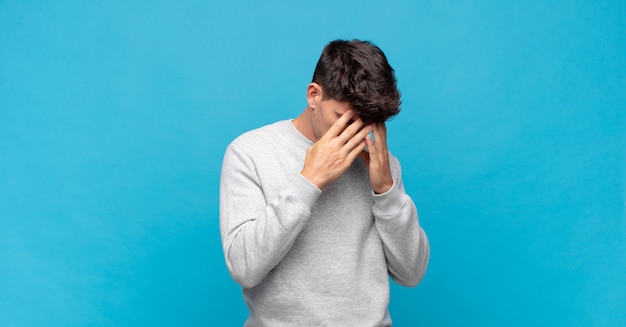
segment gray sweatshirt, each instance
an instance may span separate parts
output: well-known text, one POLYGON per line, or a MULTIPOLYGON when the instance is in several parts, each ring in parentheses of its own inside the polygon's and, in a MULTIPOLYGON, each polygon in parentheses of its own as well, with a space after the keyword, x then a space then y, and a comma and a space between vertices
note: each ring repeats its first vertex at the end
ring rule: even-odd
POLYGON ((399 161, 390 154, 390 162, 394 185, 385 194, 375 194, 371 189, 368 172, 362 160, 357 159, 343 176, 320 190, 300 174, 304 164, 306 150, 313 144, 296 129, 291 120, 284 120, 246 133, 234 140, 226 150, 222 169, 220 189, 220 226, 226 263, 231 275, 243 288, 243 295, 250 314, 244 326, 391 326, 389 311, 389 275, 399 285, 416 286, 424 275, 429 257, 429 242, 419 223, 415 205, 403 189, 399 161))

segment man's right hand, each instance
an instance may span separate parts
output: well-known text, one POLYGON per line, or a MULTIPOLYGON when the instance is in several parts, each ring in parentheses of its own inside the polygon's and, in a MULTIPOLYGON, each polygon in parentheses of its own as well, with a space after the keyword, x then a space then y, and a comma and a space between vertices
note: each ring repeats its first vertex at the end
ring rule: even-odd
POLYGON ((322 137, 307 150, 304 167, 301 174, 320 189, 338 178, 347 171, 355 159, 366 147, 366 137, 373 127, 369 126, 363 127, 364 123, 359 117, 355 118, 355 114, 352 110, 348 110, 336 121, 322 137), (353 123, 348 123, 353 119, 353 123))

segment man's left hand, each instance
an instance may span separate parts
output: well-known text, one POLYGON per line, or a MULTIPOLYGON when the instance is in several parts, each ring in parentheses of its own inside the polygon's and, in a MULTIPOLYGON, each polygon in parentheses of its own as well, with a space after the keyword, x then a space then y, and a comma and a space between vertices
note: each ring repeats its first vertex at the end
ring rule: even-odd
POLYGON ((366 138, 368 152, 363 151, 360 155, 361 158, 364 162, 369 172, 370 181, 373 191, 378 194, 385 193, 393 186, 393 182, 389 162, 389 157, 386 139, 386 127, 384 123, 373 124, 372 135, 373 133, 373 140, 369 134, 366 138))

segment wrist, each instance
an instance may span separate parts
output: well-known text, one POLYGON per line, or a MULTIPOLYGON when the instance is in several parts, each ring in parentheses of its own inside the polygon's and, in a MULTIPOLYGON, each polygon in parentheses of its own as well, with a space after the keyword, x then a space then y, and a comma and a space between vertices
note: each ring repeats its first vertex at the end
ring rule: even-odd
POLYGON ((393 180, 391 180, 381 185, 374 187, 373 188, 374 193, 377 194, 382 194, 388 192, 393 186, 393 180))
POLYGON ((325 185, 324 181, 318 177, 316 177, 316 175, 309 172, 304 169, 301 171, 301 175, 317 188, 321 190, 325 185))

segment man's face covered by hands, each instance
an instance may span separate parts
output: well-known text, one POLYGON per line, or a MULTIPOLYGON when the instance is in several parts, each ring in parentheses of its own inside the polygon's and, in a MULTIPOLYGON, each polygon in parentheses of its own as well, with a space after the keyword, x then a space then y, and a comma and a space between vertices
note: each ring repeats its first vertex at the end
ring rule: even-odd
POLYGON ((309 122, 314 136, 314 144, 307 152, 304 169, 302 174, 320 188, 342 175, 356 158, 360 157, 364 162, 369 172, 373 190, 377 193, 384 193, 391 187, 392 179, 390 174, 386 141, 386 129, 384 123, 374 124, 365 124, 350 107, 349 103, 330 99, 322 100, 320 94, 318 98, 312 99, 311 114, 309 122), (367 146, 370 153, 364 151, 367 146))
MULTIPOLYGON (((333 99, 324 100, 318 101, 316 108, 312 112, 311 127, 315 137, 315 141, 319 140, 341 116, 347 113, 350 109, 349 103, 345 102, 340 102, 333 99)), ((341 130, 355 122, 362 126, 364 124, 357 116, 353 116, 344 126, 341 126, 341 130)))

